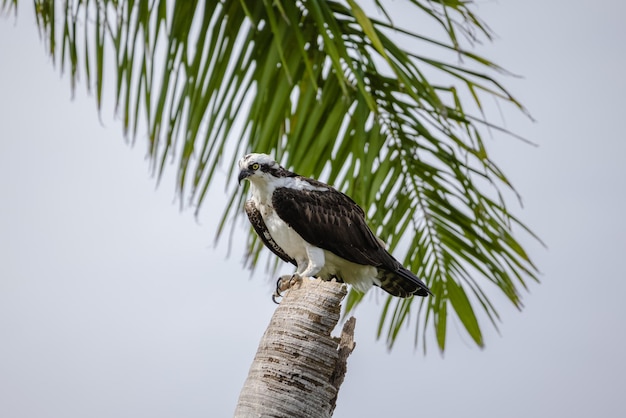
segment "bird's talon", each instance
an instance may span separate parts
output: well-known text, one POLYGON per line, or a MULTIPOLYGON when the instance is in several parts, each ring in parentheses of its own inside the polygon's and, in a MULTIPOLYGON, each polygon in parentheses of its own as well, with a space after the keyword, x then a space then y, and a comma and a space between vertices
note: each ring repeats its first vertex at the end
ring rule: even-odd
POLYGON ((299 274, 296 273, 291 276, 289 281, 288 283, 289 289, 297 284, 301 284, 303 279, 302 278, 299 274))
POLYGON ((291 288, 293 284, 292 281, 294 277, 296 274, 292 275, 284 275, 280 277, 279 278, 276 285, 276 293, 280 295, 282 295, 281 291, 282 292, 291 288))
POLYGON ((280 297, 282 297, 282 291, 285 290, 284 285, 285 276, 281 276, 277 279, 275 291, 274 295, 280 297))
POLYGON ((282 292, 289 289, 291 286, 291 281, 293 276, 287 275, 283 275, 278 278, 276 284, 275 292, 272 296, 272 301, 277 304, 281 304, 276 298, 283 298, 282 292))
POLYGON ((284 275, 279 277, 276 283, 276 288, 274 293, 272 296, 272 301, 277 304, 281 303, 276 299, 283 297, 282 291, 283 292, 291 288, 297 284, 302 284, 302 277, 296 273, 292 275, 284 275))

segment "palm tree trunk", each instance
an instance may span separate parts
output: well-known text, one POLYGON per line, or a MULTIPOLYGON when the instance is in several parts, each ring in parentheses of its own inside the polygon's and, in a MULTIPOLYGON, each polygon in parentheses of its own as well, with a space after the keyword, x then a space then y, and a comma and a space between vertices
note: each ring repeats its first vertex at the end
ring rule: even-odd
POLYGON ((304 278, 301 285, 294 286, 285 296, 276 310, 262 339, 239 398, 234 418, 263 417, 308 418, 331 417, 334 410, 339 388, 345 375, 347 358, 354 348, 353 336, 355 319, 351 317, 345 324, 340 338, 330 337, 340 317, 340 304, 346 293, 346 286, 340 283, 304 278))

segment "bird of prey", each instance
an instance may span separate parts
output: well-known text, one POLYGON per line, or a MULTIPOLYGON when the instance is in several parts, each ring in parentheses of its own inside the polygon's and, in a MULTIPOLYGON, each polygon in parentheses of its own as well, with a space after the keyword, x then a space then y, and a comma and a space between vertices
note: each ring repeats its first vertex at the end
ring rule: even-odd
MULTIPOLYGON (((351 285, 360 292, 365 292, 374 285, 394 296, 406 298, 413 295, 426 296, 431 293, 425 283, 393 257, 366 224, 364 211, 351 198, 323 182, 301 176, 282 167, 268 155, 253 153, 245 156, 239 160, 239 183, 245 179, 249 180, 252 197, 245 203, 245 210, 253 227, 264 244, 281 259, 297 266, 296 272, 288 282, 306 277, 316 277, 326 280, 337 279, 351 285)), ((276 288, 285 290, 281 287, 281 278, 276 288)))

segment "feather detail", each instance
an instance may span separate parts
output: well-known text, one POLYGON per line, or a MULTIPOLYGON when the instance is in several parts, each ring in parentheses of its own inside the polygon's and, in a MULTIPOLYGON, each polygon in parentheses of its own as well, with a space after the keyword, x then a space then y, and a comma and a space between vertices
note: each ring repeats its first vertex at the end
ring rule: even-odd
POLYGON ((279 257, 284 261, 296 265, 296 261, 286 253, 283 250, 274 240, 271 235, 262 217, 253 200, 248 200, 245 204, 245 210, 249 220, 257 234, 266 247, 270 249, 273 253, 279 257))
POLYGON ((322 182, 301 176, 285 169, 266 154, 248 154, 239 161, 239 180, 247 179, 251 185, 252 198, 246 202, 245 209, 251 224, 264 244, 275 254, 285 261, 296 265, 297 273, 320 277, 326 280, 336 278, 350 284, 360 291, 365 292, 374 284, 392 295, 400 297, 425 296, 431 293, 422 280, 405 268, 386 250, 384 242, 377 238, 366 223, 364 211, 351 198, 322 182))

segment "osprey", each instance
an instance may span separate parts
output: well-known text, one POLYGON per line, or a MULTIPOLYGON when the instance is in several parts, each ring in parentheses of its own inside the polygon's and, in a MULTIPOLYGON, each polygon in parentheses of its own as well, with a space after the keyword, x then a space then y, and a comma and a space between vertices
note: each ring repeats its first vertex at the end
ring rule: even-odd
MULTIPOLYGON (((318 277, 324 280, 337 279, 351 285, 360 292, 366 292, 373 285, 378 286, 393 296, 408 297, 414 295, 427 296, 430 292, 427 286, 415 275, 404 267, 385 249, 384 244, 377 238, 366 224, 364 211, 351 198, 322 182, 293 173, 282 167, 268 155, 252 153, 239 160, 239 183, 245 179, 249 180, 252 195, 245 205, 245 210, 253 227, 264 244, 281 259, 297 266, 296 273, 288 278, 288 282, 306 277, 318 277)), ((276 287, 280 290, 284 290, 281 284, 282 277, 276 287)))

